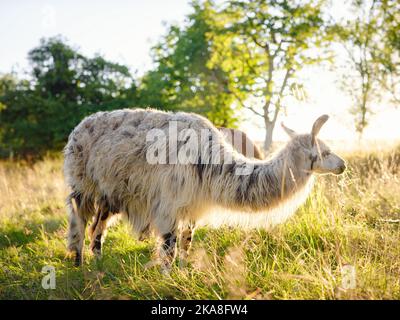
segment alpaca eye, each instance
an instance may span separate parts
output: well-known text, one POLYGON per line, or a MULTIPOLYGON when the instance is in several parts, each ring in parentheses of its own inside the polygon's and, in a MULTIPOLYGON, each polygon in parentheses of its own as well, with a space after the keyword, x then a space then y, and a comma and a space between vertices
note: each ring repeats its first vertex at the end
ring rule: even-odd
POLYGON ((326 157, 330 155, 330 152, 328 151, 324 151, 322 154, 323 157, 326 157))

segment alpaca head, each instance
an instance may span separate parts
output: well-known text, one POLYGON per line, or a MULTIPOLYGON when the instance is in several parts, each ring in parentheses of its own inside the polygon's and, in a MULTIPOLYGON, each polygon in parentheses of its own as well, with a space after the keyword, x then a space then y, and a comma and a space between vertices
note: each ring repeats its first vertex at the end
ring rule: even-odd
POLYGON ((329 115, 321 115, 314 123, 310 134, 298 134, 294 131, 286 127, 283 123, 281 124, 286 133, 291 137, 292 141, 300 147, 297 149, 303 157, 303 161, 302 162, 308 171, 319 174, 333 173, 337 175, 343 173, 346 168, 345 161, 337 155, 333 153, 330 149, 324 142, 317 138, 317 136, 321 128, 328 119, 329 115))

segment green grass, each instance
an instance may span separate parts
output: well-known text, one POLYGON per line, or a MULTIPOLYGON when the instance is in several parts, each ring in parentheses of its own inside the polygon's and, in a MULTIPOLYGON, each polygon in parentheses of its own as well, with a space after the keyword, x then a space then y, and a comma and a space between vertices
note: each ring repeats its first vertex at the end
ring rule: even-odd
POLYGON ((86 259, 82 268, 75 268, 67 256, 65 239, 66 219, 64 200, 67 191, 64 186, 60 160, 48 159, 30 166, 19 163, 0 162, 0 299, 225 299, 229 298, 250 299, 400 299, 400 248, 399 244, 400 206, 400 151, 393 150, 384 152, 361 152, 345 155, 350 167, 346 175, 339 177, 320 177, 310 197, 289 222, 269 232, 261 230, 246 231, 231 228, 213 229, 202 228, 196 232, 189 265, 181 270, 176 263, 169 277, 162 275, 158 267, 145 267, 152 259, 156 240, 140 242, 131 237, 127 226, 123 224, 112 227, 105 242, 103 258, 98 261, 86 251, 86 259), (56 271, 56 290, 42 289, 42 268, 47 265, 54 266, 56 271), (347 265, 354 266, 356 271, 356 287, 351 289, 342 286, 343 268, 347 265))

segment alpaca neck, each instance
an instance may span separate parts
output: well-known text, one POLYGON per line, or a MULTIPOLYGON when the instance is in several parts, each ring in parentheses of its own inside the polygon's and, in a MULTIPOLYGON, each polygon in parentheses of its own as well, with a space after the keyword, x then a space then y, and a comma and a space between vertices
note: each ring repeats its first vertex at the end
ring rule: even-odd
POLYGON ((226 171, 223 180, 217 184, 223 189, 218 193, 214 193, 218 197, 217 202, 221 203, 225 206, 241 210, 259 211, 273 208, 290 198, 305 187, 311 176, 311 174, 305 170, 302 162, 295 161, 297 155, 285 148, 273 159, 261 162, 254 162, 246 159, 244 162, 248 168, 252 168, 247 175, 237 175, 236 169, 243 167, 239 159, 235 159, 231 169, 226 171))

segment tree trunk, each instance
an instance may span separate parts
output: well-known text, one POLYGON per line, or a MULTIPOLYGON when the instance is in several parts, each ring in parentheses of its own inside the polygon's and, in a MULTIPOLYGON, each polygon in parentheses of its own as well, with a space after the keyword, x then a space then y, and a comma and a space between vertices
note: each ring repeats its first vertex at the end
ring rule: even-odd
POLYGON ((274 130, 275 122, 271 122, 267 120, 266 119, 265 124, 266 134, 264 144, 264 150, 266 155, 270 149, 272 144, 273 130, 274 130))

